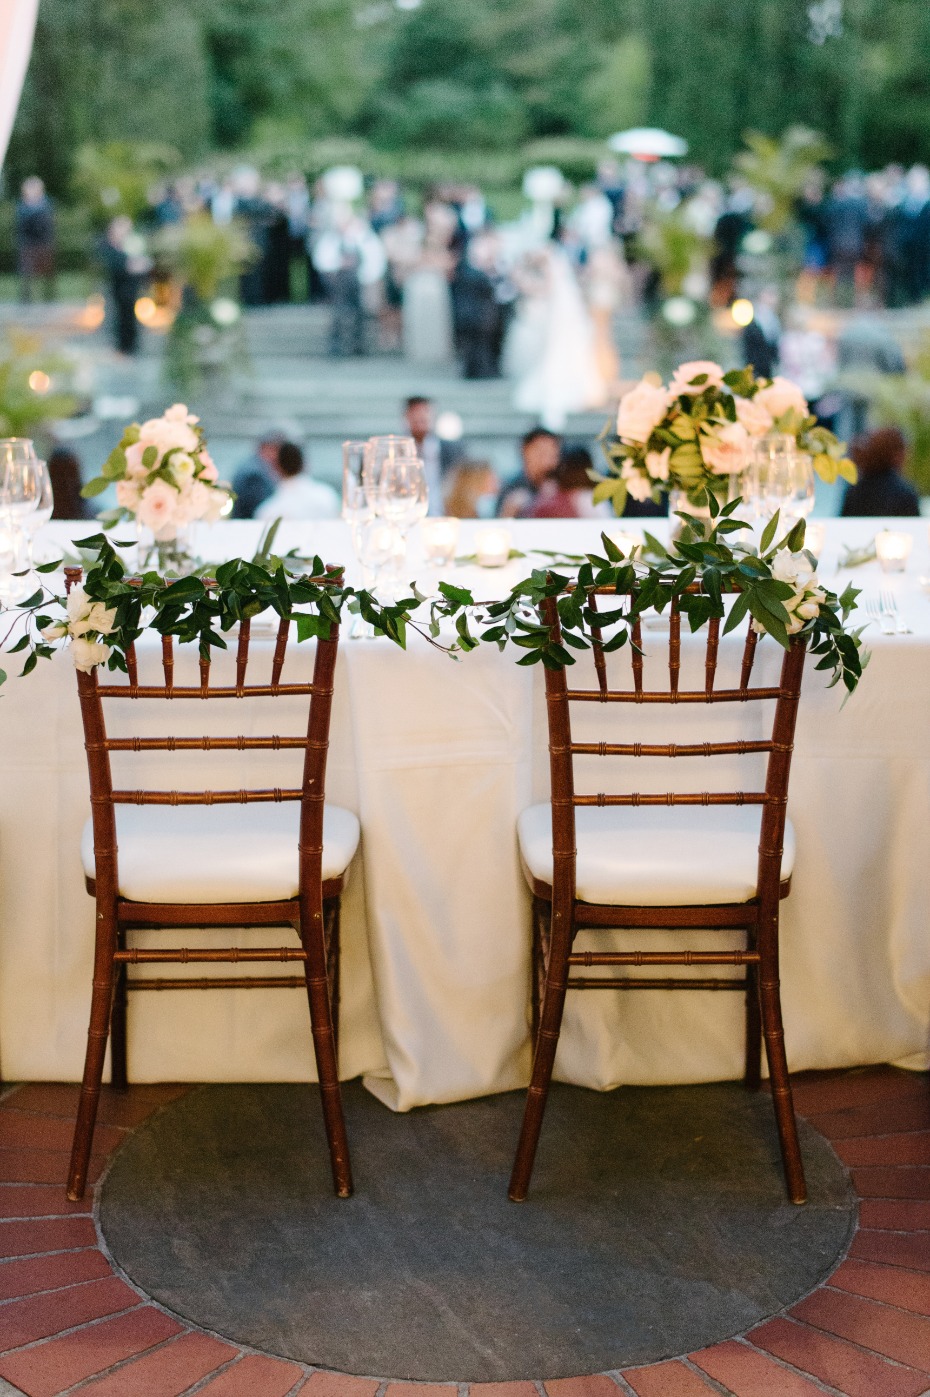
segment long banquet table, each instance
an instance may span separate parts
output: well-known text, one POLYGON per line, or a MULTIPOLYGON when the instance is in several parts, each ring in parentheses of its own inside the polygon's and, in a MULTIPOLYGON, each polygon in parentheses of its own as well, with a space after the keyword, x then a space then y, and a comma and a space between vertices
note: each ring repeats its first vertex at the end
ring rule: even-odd
MULTIPOLYGON (((344 898, 341 1067, 397 1110, 517 1088, 528 1081, 529 901, 519 863, 514 823, 521 808, 549 794, 542 673, 487 645, 456 664, 414 636, 406 654, 384 639, 345 639, 339 651, 327 797, 358 812, 363 842, 344 898)), ((930 857, 930 600, 917 581, 930 570, 926 521, 896 521, 915 535, 908 573, 884 578, 874 563, 837 577, 838 546, 870 540, 876 521, 830 521, 820 571, 830 586, 891 587, 914 634, 886 636, 869 627, 872 660, 860 689, 847 704, 807 666, 788 804, 798 847, 792 894, 782 908, 783 1000, 790 1067, 795 1070, 891 1061, 926 1067, 930 1010, 930 857)), ((64 653, 25 680, 11 679, 0 696, 0 1071, 5 1079, 76 1079, 81 1073, 91 978, 94 908, 84 889, 77 845, 89 804, 73 666, 64 653)), ((556 1076, 591 1087, 730 1079, 741 1075, 741 995, 647 993, 569 996, 556 1076)), ((133 995, 130 1011, 130 1071, 132 1080, 306 1080, 314 1075, 305 999, 299 991, 166 992, 133 995)), ((579 520, 513 524, 515 547, 578 550, 595 547, 600 526, 579 520)), ((194 784, 209 760, 213 787, 233 782, 226 757, 159 754, 146 759, 149 784, 194 784)), ((351 557, 347 529, 339 522, 285 526, 278 542, 343 562, 351 557)), ((452 565, 442 574, 486 597, 497 595, 542 559, 529 557, 495 571, 452 565)), ((707 722, 737 721, 749 736, 758 706, 675 713, 676 741, 709 736, 707 722)), ((214 528, 203 547, 210 558, 251 555, 259 526, 229 523, 214 528)), ((642 764, 627 789, 668 789, 667 773, 657 759, 642 764)), ((640 709, 621 715, 627 732, 646 741, 663 715, 640 709)), ((176 732, 201 732, 203 711, 193 703, 171 712, 176 732)), ((708 788, 707 763, 676 764, 675 777, 708 788)), ((759 647, 759 677, 776 673, 781 653, 770 640, 759 647)), ((52 542, 86 536, 87 525, 59 523, 48 530, 52 542)), ((283 718, 270 728, 266 709, 247 718, 251 732, 290 731, 283 718)), ((647 669, 661 662, 664 634, 646 631, 647 669)), ((593 734, 601 706, 581 704, 576 730, 593 734)), ((685 638, 683 666, 703 664, 701 641, 685 638)), ((313 647, 305 644, 288 663, 308 674, 313 647)), ((242 945, 281 938, 275 930, 241 932, 242 945)), ((723 669, 737 662, 733 638, 720 647, 723 669)), ((464 524, 459 550, 471 552, 476 525, 464 524)), ((628 683, 628 653, 613 658, 628 683)), ((723 762, 721 786, 736 776, 723 762)))

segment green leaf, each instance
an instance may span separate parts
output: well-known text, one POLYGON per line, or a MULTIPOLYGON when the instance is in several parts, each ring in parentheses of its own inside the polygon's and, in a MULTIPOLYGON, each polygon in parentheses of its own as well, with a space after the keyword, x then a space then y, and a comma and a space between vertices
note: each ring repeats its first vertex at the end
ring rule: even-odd
POLYGON ((43 574, 53 573, 62 567, 62 558, 45 563, 36 565, 34 570, 38 573, 43 574))
POLYGON ((774 515, 764 528, 760 542, 760 553, 766 553, 774 539, 778 529, 780 518, 780 510, 776 510, 774 515))
POLYGON ((110 481, 103 477, 97 477, 86 483, 82 488, 80 493, 83 498, 92 498, 102 493, 109 488, 110 481))

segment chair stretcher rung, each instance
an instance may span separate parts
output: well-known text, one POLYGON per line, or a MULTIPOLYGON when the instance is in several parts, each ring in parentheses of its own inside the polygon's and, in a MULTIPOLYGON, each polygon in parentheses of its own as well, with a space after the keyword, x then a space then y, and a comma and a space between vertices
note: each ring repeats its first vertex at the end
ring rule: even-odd
POLYGON ((254 685, 212 687, 206 690, 201 686, 176 686, 165 683, 165 685, 142 686, 118 685, 99 685, 97 693, 103 698, 201 699, 313 695, 318 691, 313 684, 288 684, 254 685))
POLYGON ((686 951, 577 952, 569 955, 567 962, 571 965, 597 966, 624 965, 742 965, 759 963, 759 953, 754 951, 686 951))
POLYGON ((178 947, 162 950, 134 948, 115 951, 113 958, 117 964, 135 964, 162 963, 175 964, 306 961, 306 952, 301 948, 289 947, 241 948, 234 947, 216 948, 195 948, 178 947))
POLYGON ((127 979, 127 989, 133 991, 198 990, 213 989, 264 989, 297 988, 306 990, 306 980, 304 976, 268 976, 234 977, 212 977, 127 979))
POLYGON ((174 737, 156 738, 131 738, 107 739, 103 745, 110 751, 135 751, 244 750, 275 750, 306 749, 307 737, 285 737, 273 735, 266 737, 212 737, 208 736, 183 738, 174 737))
POLYGON ((594 743, 571 743, 570 750, 573 754, 582 755, 643 757, 663 756, 672 758, 681 757, 708 757, 716 755, 743 755, 769 752, 775 749, 771 740, 751 741, 738 740, 733 742, 683 744, 617 743, 598 742, 594 743))
POLYGON ((681 977, 650 978, 642 977, 570 977, 567 982, 568 989, 629 990, 642 989, 665 990, 713 990, 746 991, 746 982, 742 977, 734 978, 701 978, 689 979, 681 977))
POLYGON ((772 798, 764 792, 749 792, 639 793, 635 792, 623 795, 600 794, 572 796, 572 804, 577 807, 584 806, 606 807, 611 806, 676 806, 763 805, 772 803, 772 798))

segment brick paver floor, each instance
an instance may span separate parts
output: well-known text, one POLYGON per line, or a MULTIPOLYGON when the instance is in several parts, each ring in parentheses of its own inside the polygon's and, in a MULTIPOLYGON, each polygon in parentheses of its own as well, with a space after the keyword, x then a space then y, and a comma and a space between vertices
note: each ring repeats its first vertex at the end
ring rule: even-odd
MULTIPOLYGON (((246 1349, 234 1340, 206 1334, 170 1313, 113 1273, 107 1255, 98 1248, 91 1195, 81 1204, 68 1203, 63 1186, 78 1088, 59 1084, 28 1084, 8 1089, 0 1101, 0 1392, 22 1392, 31 1397, 175 1397, 203 1393, 208 1397, 431 1397, 651 1397, 815 1397, 923 1397, 930 1392, 930 1085, 926 1076, 878 1067, 846 1072, 803 1074, 795 1079, 796 1109, 829 1140, 849 1169, 859 1200, 858 1226, 847 1255, 818 1289, 744 1334, 708 1348, 644 1367, 537 1383, 434 1384, 398 1382, 388 1377, 331 1373, 246 1349)), ((126 1134, 188 1088, 144 1085, 120 1094, 104 1090, 96 1142, 95 1177, 126 1134)))

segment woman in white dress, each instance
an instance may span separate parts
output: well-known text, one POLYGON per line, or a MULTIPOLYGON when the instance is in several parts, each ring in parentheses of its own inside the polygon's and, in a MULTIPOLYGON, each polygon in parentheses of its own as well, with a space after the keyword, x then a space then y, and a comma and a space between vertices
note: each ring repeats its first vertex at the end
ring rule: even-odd
POLYGON ((435 202, 426 205, 424 212, 425 231, 422 251, 417 265, 407 276, 403 286, 402 319, 403 354, 413 363, 424 366, 438 366, 450 363, 454 356, 452 306, 449 279, 453 264, 450 244, 456 221, 455 214, 447 205, 435 202))
POLYGON ((552 241, 528 256, 514 278, 522 294, 507 349, 507 365, 517 380, 513 404, 520 410, 530 413, 548 430, 562 431, 569 413, 603 406, 608 392, 596 360, 593 325, 570 260, 558 243, 552 241))

